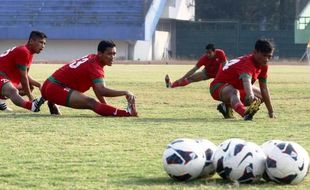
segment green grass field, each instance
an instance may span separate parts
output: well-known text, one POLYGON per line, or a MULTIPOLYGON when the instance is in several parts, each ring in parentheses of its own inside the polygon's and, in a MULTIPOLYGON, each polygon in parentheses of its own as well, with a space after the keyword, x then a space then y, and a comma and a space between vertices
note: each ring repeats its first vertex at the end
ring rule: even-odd
MULTIPOLYGON (((106 68, 106 83, 110 88, 131 90, 137 97, 138 118, 123 118, 101 117, 88 110, 77 110, 61 107, 63 117, 50 116, 46 104, 39 113, 32 113, 14 106, 9 100, 9 106, 15 110, 15 114, 0 113, 0 189, 126 189, 231 189, 235 187, 228 183, 222 181, 217 175, 208 180, 203 179, 185 183, 175 182, 168 177, 163 169, 161 158, 166 145, 172 140, 182 137, 197 138, 206 138, 217 144, 231 137, 238 137, 260 144, 271 139, 294 140, 310 152, 310 66, 282 66, 274 65, 270 67, 268 83, 274 107, 277 114, 277 119, 269 119, 264 104, 252 121, 244 121, 236 114, 236 119, 224 120, 216 109, 217 102, 212 99, 208 91, 210 80, 192 84, 184 88, 166 89, 162 80, 167 72, 173 79, 181 77, 192 65, 116 65, 106 68)), ((289 185, 284 186, 271 183, 263 183, 248 185, 241 185, 240 189, 310 189, 310 181, 309 176, 301 184, 293 186, 289 185)), ((31 72, 32 76, 42 82, 57 68, 62 65, 47 65, 39 64, 33 66, 31 72)), ((109 103, 119 107, 125 107, 126 102, 124 97, 108 99, 109 103)), ((89 91, 89 95, 93 96, 93 92, 89 91)), ((36 90, 35 95, 40 95, 36 90)))

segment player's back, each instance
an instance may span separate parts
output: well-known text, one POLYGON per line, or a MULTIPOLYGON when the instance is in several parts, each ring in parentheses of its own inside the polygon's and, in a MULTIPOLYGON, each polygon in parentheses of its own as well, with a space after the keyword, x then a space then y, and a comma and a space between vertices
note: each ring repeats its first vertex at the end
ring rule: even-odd
POLYGON ((10 79, 13 84, 17 84, 20 82, 20 78, 21 78, 19 70, 27 70, 30 66, 32 61, 32 57, 33 57, 28 48, 24 45, 22 46, 14 47, 8 50, 2 54, 0 56, 0 72, 4 75, 10 79))
POLYGON ((95 77, 102 78, 103 76, 103 66, 100 66, 99 63, 98 57, 94 54, 90 54, 88 55, 63 66, 53 73, 55 74, 51 75, 57 80, 67 86, 73 89, 78 91, 83 92, 87 91, 93 84, 93 80, 97 78, 95 77))

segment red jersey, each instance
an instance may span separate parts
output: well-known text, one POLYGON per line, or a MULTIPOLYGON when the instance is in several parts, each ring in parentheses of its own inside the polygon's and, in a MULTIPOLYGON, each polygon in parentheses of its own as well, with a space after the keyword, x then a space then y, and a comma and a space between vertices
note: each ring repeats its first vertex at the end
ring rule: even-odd
POLYGON ((199 69, 201 66, 205 66, 206 70, 206 74, 211 78, 214 78, 216 75, 222 63, 225 63, 227 59, 225 54, 223 50, 219 49, 215 49, 215 55, 213 58, 209 58, 207 55, 203 55, 198 61, 196 65, 199 69))
POLYGON ((71 63, 67 64, 60 68, 52 74, 52 79, 53 77, 56 81, 53 82, 59 83, 65 86, 78 91, 80 92, 84 92, 86 91, 95 84, 98 83, 102 82, 104 77, 104 66, 101 65, 99 61, 98 56, 95 54, 90 54, 80 59, 76 60, 71 63))
POLYGON ((268 65, 257 65, 254 61, 253 56, 252 54, 234 59, 225 64, 222 69, 219 70, 217 75, 212 83, 214 84, 219 83, 226 83, 231 84, 234 88, 239 89, 243 89, 243 85, 242 80, 243 77, 249 77, 251 78, 251 82, 252 84, 258 79, 265 81, 266 81, 267 77, 268 65))
POLYGON ((4 76, 10 80, 14 86, 17 86, 20 82, 21 77, 20 72, 20 70, 27 71, 25 70, 29 69, 32 62, 33 55, 25 44, 22 46, 14 47, 8 50, 2 54, 0 56, 0 75, 4 76))

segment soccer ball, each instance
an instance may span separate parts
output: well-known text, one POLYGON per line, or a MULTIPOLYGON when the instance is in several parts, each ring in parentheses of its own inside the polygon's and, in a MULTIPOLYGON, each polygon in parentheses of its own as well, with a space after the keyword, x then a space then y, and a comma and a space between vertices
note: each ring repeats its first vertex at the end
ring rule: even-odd
POLYGON ((245 140, 237 138, 230 138, 232 139, 228 139, 221 143, 217 148, 214 154, 213 163, 214 166, 216 171, 223 179, 227 179, 226 175, 225 174, 223 163, 224 158, 226 153, 228 152, 230 148, 235 147, 235 145, 240 144, 245 144, 246 142, 245 140))
MULTIPOLYGON (((270 140, 265 142, 261 145, 261 147, 264 152, 266 156, 271 152, 273 147, 277 145, 279 143, 285 142, 281 140, 270 140)), ((267 171, 265 171, 262 177, 263 177, 264 180, 268 182, 268 181, 272 181, 271 180, 268 176, 266 172, 267 171)))
POLYGON ((198 177, 201 173, 205 164, 205 154, 203 150, 194 140, 190 139, 178 139, 169 143, 165 151, 164 151, 162 159, 164 168, 167 174, 173 179, 180 181, 185 181, 194 179, 198 177))
POLYGON ((217 148, 217 147, 215 144, 210 141, 206 139, 197 139, 196 141, 198 144, 203 150, 205 154, 205 162, 204 167, 200 175, 198 176, 203 177, 210 177, 215 174, 215 168, 213 164, 214 151, 215 152, 217 148))
POLYGON ((265 171, 265 167, 266 157, 261 147, 251 142, 247 142, 243 144, 237 144, 233 147, 229 149, 225 156, 223 161, 224 171, 226 178, 232 181, 237 181, 241 183, 246 183, 259 181, 265 171))
POLYGON ((270 140, 265 142, 261 145, 261 147, 262 149, 267 156, 270 152, 271 152, 273 147, 280 143, 285 142, 281 140, 270 140))
POLYGON ((303 147, 298 144, 294 142, 284 142, 279 143, 271 149, 267 155, 266 168, 266 172, 269 178, 273 181, 277 183, 292 184, 298 184, 304 179, 308 172, 309 166, 309 156, 307 151, 303 147))

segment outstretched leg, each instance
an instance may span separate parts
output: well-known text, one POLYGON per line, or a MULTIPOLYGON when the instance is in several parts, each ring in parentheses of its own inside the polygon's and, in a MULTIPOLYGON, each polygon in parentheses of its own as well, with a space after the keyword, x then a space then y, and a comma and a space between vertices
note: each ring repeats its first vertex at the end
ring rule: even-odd
POLYGON ((206 74, 205 71, 201 71, 201 72, 194 73, 194 74, 187 78, 182 78, 171 83, 170 80, 169 74, 168 76, 167 74, 165 80, 166 82, 166 86, 169 87, 174 88, 188 85, 189 84, 194 82, 198 82, 200 81, 209 79, 206 74), (168 85, 169 84, 171 85, 168 85))
POLYGON ((19 94, 17 89, 10 83, 12 82, 6 82, 2 87, 2 95, 10 99, 14 104, 18 106, 29 110, 35 112, 39 112, 40 110, 40 106, 44 103, 44 99, 42 98, 35 99, 32 101, 27 101, 22 98, 19 94))

